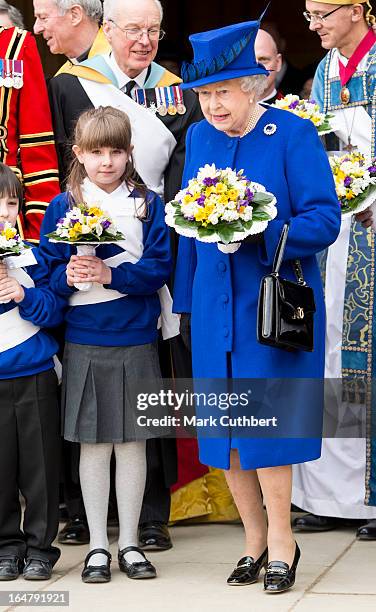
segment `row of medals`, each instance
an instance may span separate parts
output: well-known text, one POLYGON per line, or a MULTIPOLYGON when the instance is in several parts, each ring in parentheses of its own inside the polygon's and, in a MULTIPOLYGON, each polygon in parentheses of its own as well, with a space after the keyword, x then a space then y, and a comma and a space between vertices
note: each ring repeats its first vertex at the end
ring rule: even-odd
MULTIPOLYGON (((147 108, 147 110, 155 115, 157 112, 160 116, 164 117, 168 115, 173 116, 177 114, 184 115, 187 111, 187 107, 183 104, 182 97, 176 100, 175 95, 173 95, 174 103, 172 103, 169 99, 168 104, 163 103, 163 102, 158 105, 152 102, 147 107, 147 102, 146 93, 145 89, 138 88, 134 90, 137 103, 147 108), (143 92, 142 93, 143 102, 139 98, 139 92, 143 92)), ((155 88, 156 94, 156 100, 158 100, 157 89, 163 89, 161 88, 155 88)))
POLYGON ((175 105, 171 104, 167 106, 163 104, 157 107, 154 103, 151 103, 149 110, 154 113, 157 112, 161 116, 165 116, 168 114, 172 116, 177 115, 175 114, 184 115, 187 109, 183 103, 178 103, 175 105))
POLYGON ((13 74, 13 76, 12 76, 8 74, 4 77, 0 75, 0 87, 5 86, 3 87, 10 88, 21 89, 23 86, 23 78, 21 75, 17 74, 13 74))

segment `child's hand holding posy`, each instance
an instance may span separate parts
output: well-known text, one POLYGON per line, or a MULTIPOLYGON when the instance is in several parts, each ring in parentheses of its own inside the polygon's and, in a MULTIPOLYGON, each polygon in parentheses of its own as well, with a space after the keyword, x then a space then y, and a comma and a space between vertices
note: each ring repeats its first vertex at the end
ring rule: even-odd
POLYGON ((111 268, 106 265, 103 260, 97 257, 93 256, 78 256, 80 266, 84 266, 87 273, 85 280, 88 282, 94 282, 106 285, 110 284, 112 279, 112 273, 111 268))
POLYGON ((0 268, 0 299, 4 304, 12 300, 17 303, 22 302, 25 296, 25 293, 23 288, 20 284, 15 278, 6 276, 2 276, 2 272, 0 268))
POLYGON ((67 279, 67 284, 72 287, 78 283, 86 282, 88 279, 88 266, 81 264, 81 258, 76 255, 72 255, 66 269, 67 279))

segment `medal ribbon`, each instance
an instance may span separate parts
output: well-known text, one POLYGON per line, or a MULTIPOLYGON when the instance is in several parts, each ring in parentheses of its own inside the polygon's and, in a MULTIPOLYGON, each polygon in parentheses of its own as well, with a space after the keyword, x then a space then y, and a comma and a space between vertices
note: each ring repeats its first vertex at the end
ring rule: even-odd
POLYGON ((171 89, 170 87, 165 87, 164 90, 165 90, 168 102, 168 106, 174 106, 174 100, 172 96, 171 89))
POLYGON ((346 68, 343 63, 339 59, 339 70, 340 80, 343 88, 350 80, 355 73, 359 64, 369 51, 376 42, 376 35, 371 27, 366 36, 362 40, 349 59, 346 68))
POLYGON ((179 86, 173 86, 174 95, 176 103, 177 104, 182 104, 182 98, 179 86))

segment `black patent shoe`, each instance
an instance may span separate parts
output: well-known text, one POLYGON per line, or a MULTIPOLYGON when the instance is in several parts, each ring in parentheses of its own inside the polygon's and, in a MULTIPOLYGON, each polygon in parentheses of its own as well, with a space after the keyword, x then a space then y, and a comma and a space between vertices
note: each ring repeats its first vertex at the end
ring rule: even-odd
POLYGON ((257 582, 262 567, 266 567, 268 552, 267 547, 260 557, 255 561, 253 557, 249 556, 246 556, 240 559, 236 567, 227 580, 227 584, 231 586, 238 586, 249 585, 257 582))
POLYGON ((106 550, 101 548, 97 548, 90 551, 86 557, 83 570, 81 576, 83 582, 88 583, 108 583, 111 579, 110 564, 112 559, 111 554, 106 550), (96 554, 103 554, 107 556, 107 564, 99 566, 91 566, 88 564, 91 557, 96 554))
POLYGON ((356 536, 358 540, 376 540, 376 521, 375 519, 370 521, 358 528, 356 536))
POLYGON ((52 567, 51 563, 47 560, 43 561, 38 559, 31 559, 26 559, 25 564, 23 571, 23 578, 26 580, 31 580, 35 581, 40 580, 50 580, 52 572, 52 567))
POLYGON ((59 532, 58 537, 58 542, 61 544, 68 544, 77 545, 88 544, 90 540, 90 535, 87 523, 86 521, 79 517, 74 517, 66 523, 63 529, 59 532))
POLYGON ((130 546, 125 548, 118 552, 118 559, 119 567, 120 571, 126 573, 129 578, 136 579, 144 579, 155 578, 157 574, 155 568, 146 558, 143 552, 140 548, 134 546, 130 546), (125 554, 131 551, 137 552, 144 557, 145 561, 141 562, 135 562, 131 563, 127 562, 125 558, 125 554))
POLYGON ((0 581, 9 581, 17 579, 22 572, 23 562, 19 558, 15 556, 15 557, 4 558, 0 558, 0 581))
POLYGON ((172 548, 172 544, 168 528, 166 524, 158 521, 143 522, 139 527, 139 532, 138 536, 139 542, 139 546, 144 550, 164 551, 172 548))
POLYGON ((289 589, 294 585, 295 581, 296 568, 300 557, 300 550, 296 542, 295 555, 291 567, 286 563, 282 561, 272 561, 268 563, 264 578, 264 591, 268 593, 280 593, 289 589))
POLYGON ((309 513, 303 516, 295 518, 292 524, 295 531, 318 532, 322 532, 336 529, 341 526, 341 521, 335 517, 330 517, 317 515, 309 513))

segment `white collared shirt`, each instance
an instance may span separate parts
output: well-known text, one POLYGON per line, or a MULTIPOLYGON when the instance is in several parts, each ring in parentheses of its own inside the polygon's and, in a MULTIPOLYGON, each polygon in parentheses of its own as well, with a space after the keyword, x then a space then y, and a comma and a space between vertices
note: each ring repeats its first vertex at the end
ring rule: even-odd
POLYGON ((115 58, 114 54, 111 52, 103 56, 115 75, 118 83, 118 88, 124 91, 128 82, 132 80, 136 82, 137 86, 140 88, 144 87, 148 71, 148 67, 143 70, 139 75, 132 79, 121 70, 115 58))

